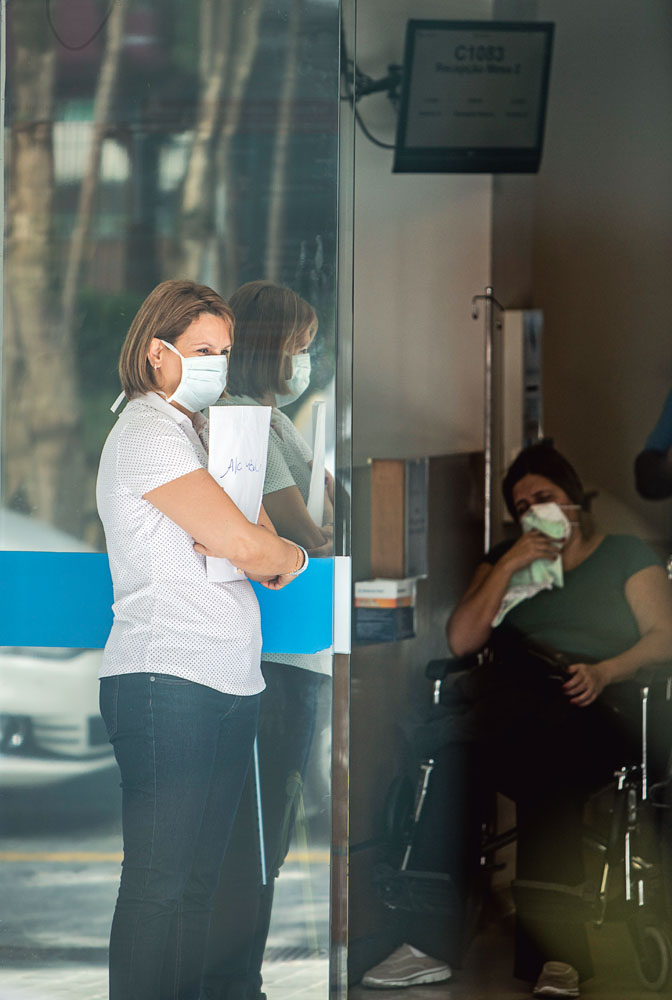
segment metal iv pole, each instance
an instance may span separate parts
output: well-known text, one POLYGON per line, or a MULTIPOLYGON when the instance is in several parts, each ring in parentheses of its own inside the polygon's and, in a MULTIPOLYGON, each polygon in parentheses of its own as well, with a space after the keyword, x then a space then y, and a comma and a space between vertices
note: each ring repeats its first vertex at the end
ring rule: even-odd
POLYGON ((486 552, 491 548, 493 512, 493 449, 494 427, 493 378, 493 348, 495 327, 501 330, 501 322, 495 321, 493 306, 503 312, 503 307, 494 296, 492 287, 486 286, 484 294, 472 296, 472 319, 477 320, 479 316, 479 300, 484 302, 485 335, 484 382, 484 460, 485 464, 484 479, 484 551, 486 552))

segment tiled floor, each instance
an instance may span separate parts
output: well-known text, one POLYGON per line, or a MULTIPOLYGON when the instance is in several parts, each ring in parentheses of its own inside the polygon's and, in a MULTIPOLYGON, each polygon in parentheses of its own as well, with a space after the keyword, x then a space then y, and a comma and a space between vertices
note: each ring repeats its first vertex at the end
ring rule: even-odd
MULTIPOLYGON (((0 940, 18 948, 17 957, 0 968, 0 1000, 107 1000, 107 972, 104 953, 118 874, 118 859, 110 862, 102 850, 99 860, 75 862, 70 866, 43 859, 8 862, 13 843, 7 840, 2 898, 12 901, 0 919, 0 940), (68 952, 58 961, 59 948, 68 952)), ((328 993, 328 972, 325 954, 328 944, 328 854, 318 851, 313 858, 310 892, 306 892, 305 859, 291 856, 279 881, 267 962, 264 966, 264 988, 270 1000, 326 1000, 328 993)), ((475 939, 462 969, 457 970, 451 983, 400 990, 372 991, 353 986, 348 1000, 478 1000, 524 1000, 530 993, 511 977, 511 939, 502 922, 494 922, 475 939)), ((632 946, 623 925, 611 924, 591 933, 597 976, 582 988, 582 996, 588 1000, 654 1000, 656 995, 640 988, 632 946)), ((103 838, 97 842, 98 849, 116 846, 103 838)), ((672 997, 672 989, 658 996, 672 997)))
MULTIPOLYGON (((377 996, 384 1000, 525 1000, 530 997, 530 990, 511 976, 511 939, 495 926, 477 937, 468 955, 463 969, 455 971, 453 979, 448 982, 429 986, 381 991, 352 987, 348 994, 349 1000, 374 1000, 377 996)), ((671 997, 672 993, 670 986, 664 993, 656 994, 642 988, 638 978, 632 946, 623 925, 612 924, 591 933, 591 943, 597 975, 581 986, 581 996, 590 1000, 652 1000, 656 997, 671 997)), ((268 1000, 275 1000, 271 993, 268 1000)))
MULTIPOLYGON (((349 1000, 445 1000, 525 1000, 530 993, 510 976, 510 942, 499 928, 492 928, 477 939, 471 949, 464 968, 455 972, 454 979, 448 983, 410 989, 374 991, 355 986, 349 990, 349 1000)), ((5 969, 2 974, 0 1000, 107 1000, 105 967, 63 963, 58 965, 27 969, 5 969)), ((670 997, 672 993, 654 994, 641 988, 638 981, 631 946, 623 928, 613 925, 594 934, 592 941, 598 975, 582 987, 582 996, 588 1000, 653 1000, 657 996, 670 997)), ((265 987, 269 1000, 327 1000, 327 968, 326 961, 306 959, 265 964, 265 987)))
MULTIPOLYGON (((29 859, 0 865, 0 897, 13 902, 0 916, 0 1000, 108 1000, 106 954, 109 924, 118 882, 118 857, 110 851, 100 853, 101 860, 88 860, 59 865, 52 861, 29 859)), ((326 1000, 328 994, 328 902, 329 882, 328 851, 317 849, 310 853, 310 878, 306 877, 309 861, 300 851, 290 855, 277 886, 266 962, 263 969, 264 987, 272 1000, 326 1000)), ((13 853, 7 849, 6 859, 13 853)))
MULTIPOLYGON (((3 970, 0 991, 0 1000, 86 1000, 107 1000, 107 968, 63 963, 56 966, 25 969, 3 970)), ((265 985, 270 1000, 325 1000, 328 994, 328 971, 326 961, 299 960, 267 964, 264 969, 265 985)))
POLYGON ((107 978, 106 969, 73 963, 65 963, 52 966, 41 965, 37 968, 3 969, 1 980, 0 1000, 72 1000, 72 998, 86 998, 86 1000, 107 1000, 107 978))

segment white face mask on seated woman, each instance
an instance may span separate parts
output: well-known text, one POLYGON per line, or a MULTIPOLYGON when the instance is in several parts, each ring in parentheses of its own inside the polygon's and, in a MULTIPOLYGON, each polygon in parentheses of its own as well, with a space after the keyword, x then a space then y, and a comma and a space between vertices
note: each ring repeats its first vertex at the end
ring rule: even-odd
POLYGON ((496 615, 492 622, 492 627, 497 627, 509 611, 521 602, 534 596, 541 591, 563 586, 564 581, 561 557, 561 550, 572 532, 572 523, 565 513, 563 506, 579 509, 574 505, 561 505, 554 501, 549 501, 531 505, 520 518, 521 529, 524 533, 536 530, 552 539, 558 551, 557 559, 539 559, 513 574, 496 615))
MULTIPOLYGON (((523 532, 538 530, 560 544, 568 539, 572 531, 572 524, 562 506, 554 501, 532 504, 520 519, 520 524, 523 532)), ((565 505, 570 509, 579 509, 577 505, 565 505)))
POLYGON ((223 354, 191 357, 184 357, 178 349, 162 339, 162 344, 182 359, 182 373, 180 381, 174 392, 166 398, 168 402, 176 402, 192 413, 200 411, 216 403, 222 395, 226 386, 228 370, 228 356, 223 354))

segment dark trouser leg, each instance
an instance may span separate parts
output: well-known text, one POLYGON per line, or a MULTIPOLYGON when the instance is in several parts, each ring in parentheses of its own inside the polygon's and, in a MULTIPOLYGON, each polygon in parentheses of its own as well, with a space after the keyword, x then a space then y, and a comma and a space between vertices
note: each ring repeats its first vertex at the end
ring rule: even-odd
POLYGON ((480 815, 474 748, 466 743, 445 745, 434 756, 435 764, 431 775, 421 819, 413 839, 413 849, 409 863, 410 870, 434 872, 449 875, 454 887, 454 908, 445 912, 431 914, 415 913, 403 914, 402 931, 403 940, 433 957, 444 959, 454 965, 460 965, 461 959, 467 899, 479 874, 480 840, 480 815))
POLYGON ((254 780, 251 770, 222 869, 214 904, 206 957, 203 994, 210 1000, 257 996, 261 987, 261 967, 270 923, 275 879, 286 853, 293 828, 296 803, 292 798, 296 783, 290 779, 295 774, 304 775, 314 732, 318 689, 326 678, 294 666, 264 662, 262 666, 267 686, 261 697, 258 739, 267 885, 261 886, 258 832, 254 780))
MULTIPOLYGON (((581 885, 585 878, 582 849, 582 827, 583 799, 560 791, 555 796, 531 803, 517 800, 517 879, 575 887, 581 885)), ((524 906, 520 904, 516 925, 514 975, 524 980, 535 981, 545 961, 554 960, 566 962, 576 968, 581 979, 591 978, 593 971, 585 924, 580 917, 563 915, 561 902, 556 913, 546 918, 526 913, 524 906)))
MULTIPOLYGON (((518 815, 517 878, 573 887, 579 886, 584 880, 582 849, 582 806, 587 796, 608 781, 630 752, 627 711, 617 717, 602 701, 583 708, 571 705, 559 685, 533 669, 506 663, 476 669, 472 686, 478 723, 482 773, 494 783, 495 787, 516 802, 518 815)), ((585 924, 582 914, 569 915, 559 894, 557 912, 552 896, 551 909, 539 920, 528 897, 528 912, 518 911, 515 974, 529 981, 535 981, 545 960, 564 960, 575 966, 584 979, 592 974, 585 924)))
POLYGON ((197 1000, 200 996, 203 953, 215 883, 245 778, 256 727, 258 698, 224 695, 209 688, 163 675, 136 674, 106 679, 101 683, 101 708, 121 771, 124 863, 110 941, 110 1000, 197 1000))

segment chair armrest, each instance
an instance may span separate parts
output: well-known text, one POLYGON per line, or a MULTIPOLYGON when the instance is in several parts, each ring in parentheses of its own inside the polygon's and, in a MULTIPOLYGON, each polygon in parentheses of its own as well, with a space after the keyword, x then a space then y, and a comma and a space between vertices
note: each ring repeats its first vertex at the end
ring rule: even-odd
POLYGON ((475 659, 472 655, 467 657, 435 659, 428 662, 425 669, 425 674, 428 679, 436 681, 442 681, 449 675, 465 671, 475 664, 475 659))
POLYGON ((641 688, 654 685, 665 685, 667 688, 672 680, 672 662, 665 662, 667 663, 640 668, 630 680, 635 683, 641 688))

